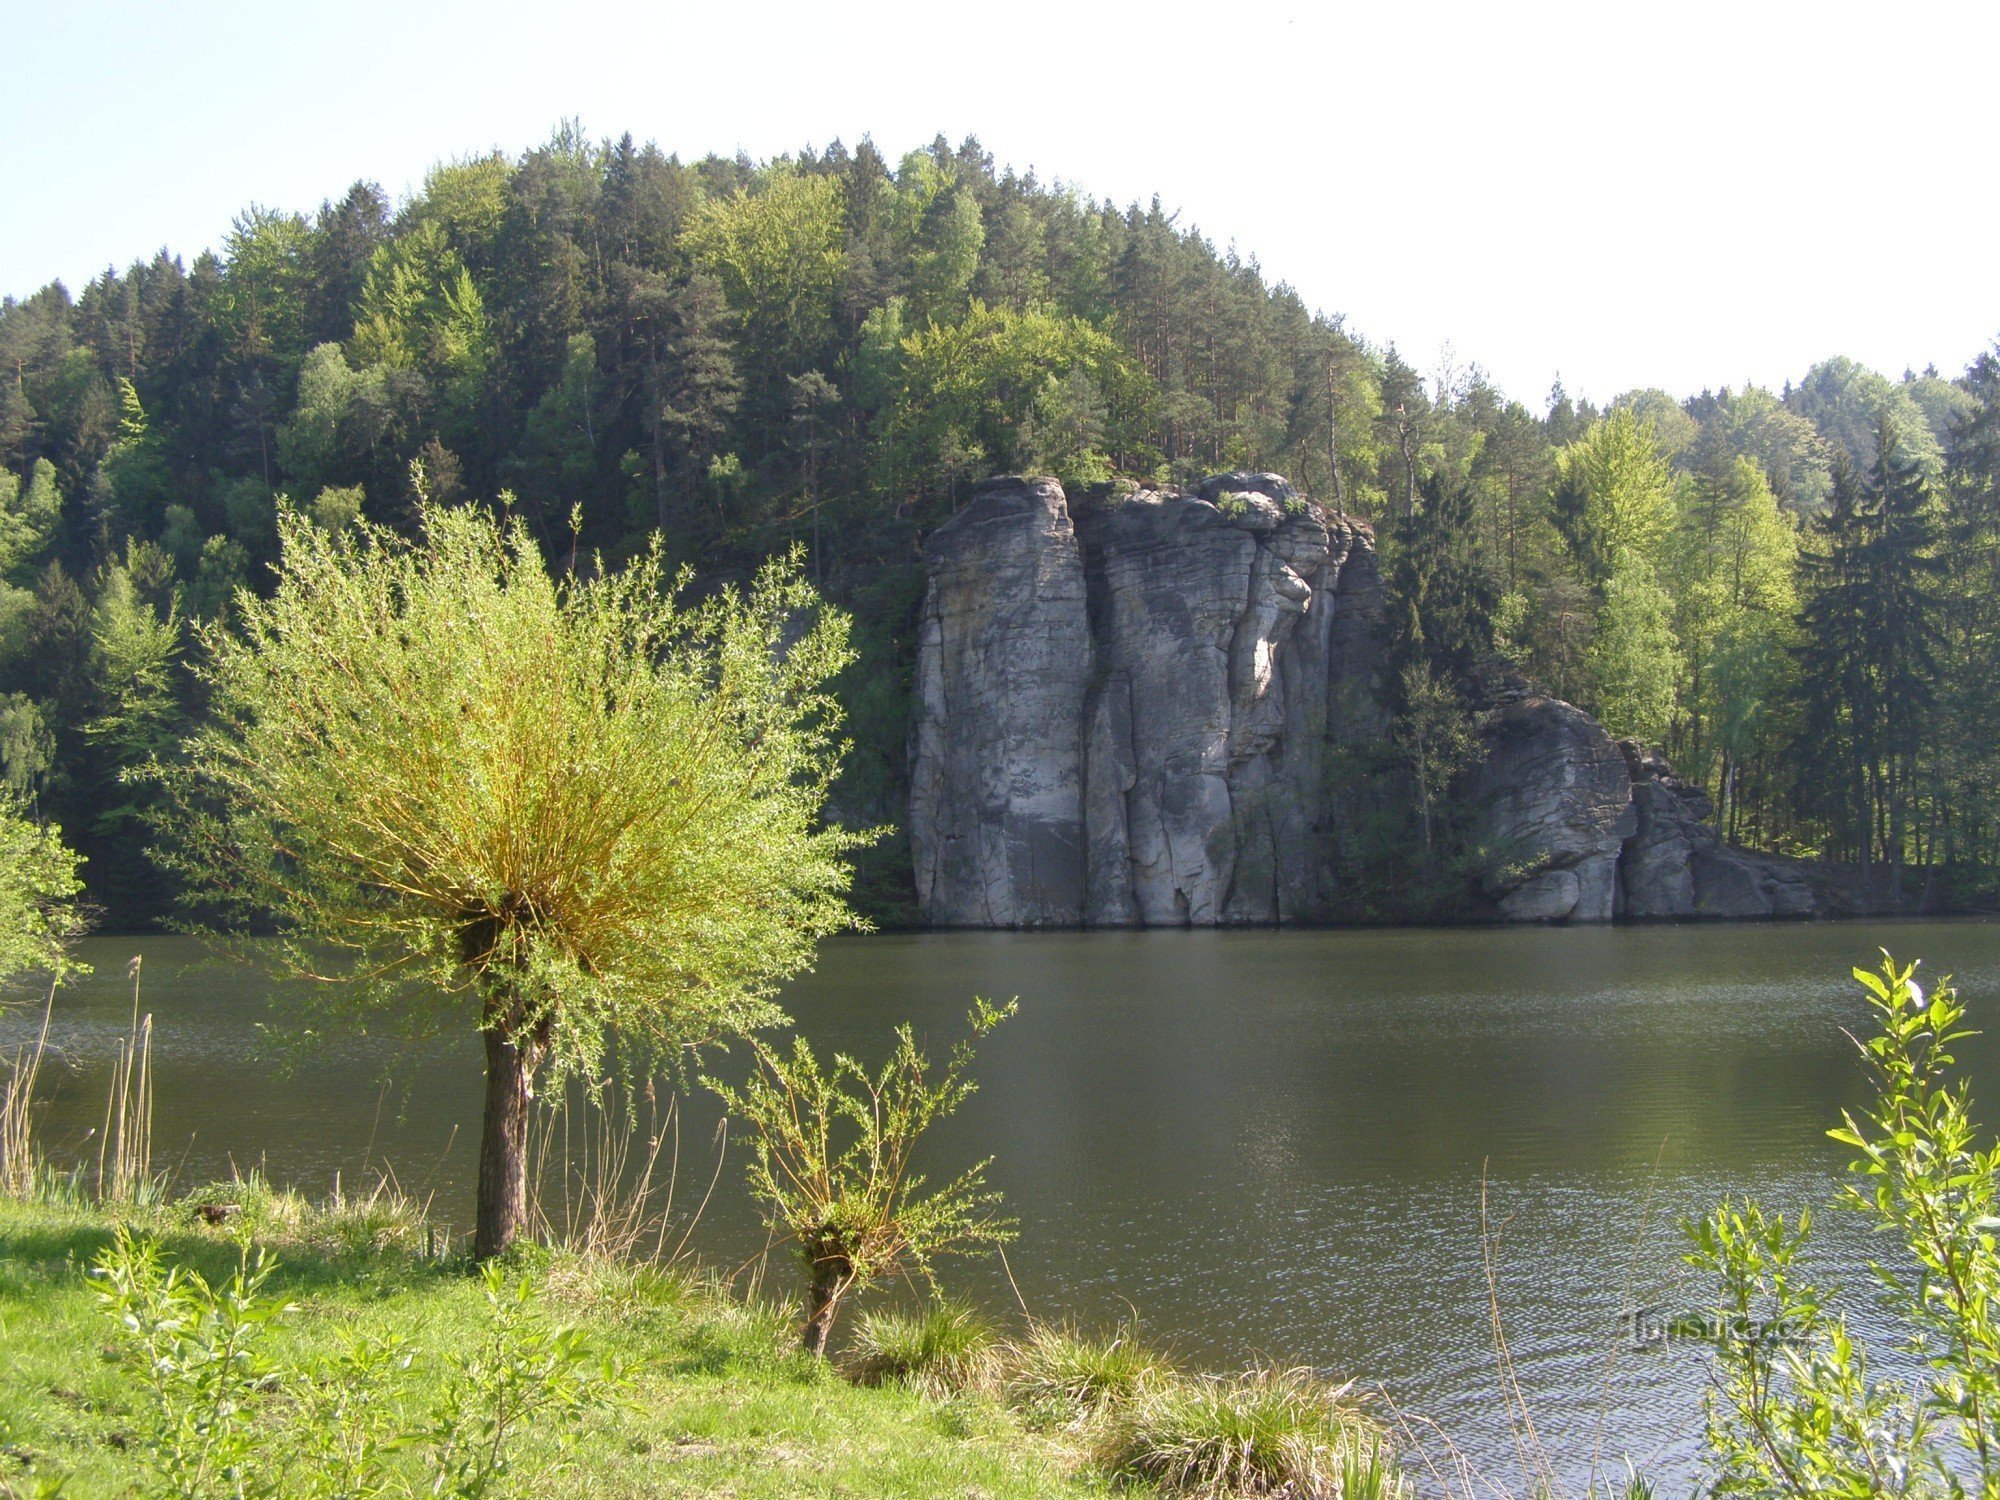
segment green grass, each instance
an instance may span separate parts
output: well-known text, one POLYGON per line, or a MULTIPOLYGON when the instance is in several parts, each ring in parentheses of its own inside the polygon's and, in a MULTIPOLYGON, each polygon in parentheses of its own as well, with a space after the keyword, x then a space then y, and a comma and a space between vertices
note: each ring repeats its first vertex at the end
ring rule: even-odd
MULTIPOLYGON (((793 1351, 797 1330, 788 1310, 741 1303, 692 1274, 577 1261, 556 1255, 540 1269, 540 1298, 555 1318, 585 1329, 594 1346, 634 1367, 633 1387, 621 1401, 591 1413, 558 1471, 550 1434, 533 1432, 522 1444, 510 1494, 648 1496, 1036 1497, 1105 1494, 1110 1488, 1074 1447, 1030 1431, 1000 1400, 968 1394, 940 1403, 898 1382, 859 1387, 793 1351)), ((133 1438, 143 1396, 117 1359, 118 1335, 100 1307, 85 1269, 112 1240, 112 1218, 82 1204, 0 1202, 0 1493, 33 1494, 39 1477, 68 1475, 67 1497, 132 1495, 143 1472, 133 1438)), ((267 1290, 297 1306, 273 1328, 268 1349, 278 1367, 306 1377, 325 1373, 345 1334, 408 1336, 418 1348, 417 1372, 475 1347, 488 1316, 480 1281, 427 1255, 415 1222, 391 1204, 313 1210, 267 1193, 228 1219, 248 1218, 281 1263, 267 1290)), ((210 1226, 190 1205, 134 1211, 127 1220, 159 1241, 164 1257, 225 1279, 238 1259, 231 1223, 210 1226)), ((283 1387, 263 1395, 273 1422, 286 1420, 283 1387)), ((212 1205, 238 1194, 194 1195, 212 1205)))

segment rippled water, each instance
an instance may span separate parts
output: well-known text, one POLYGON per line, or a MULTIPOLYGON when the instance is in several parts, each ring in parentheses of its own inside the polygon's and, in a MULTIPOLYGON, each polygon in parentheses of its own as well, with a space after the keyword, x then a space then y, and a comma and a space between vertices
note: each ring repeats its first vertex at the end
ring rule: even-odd
MULTIPOLYGON (((1520 1466, 1500 1396, 1480 1242, 1482 1179, 1497 1236, 1499 1299, 1519 1376, 1543 1438, 1567 1475, 1626 1455, 1679 1491, 1692 1469, 1704 1366, 1694 1352, 1629 1353, 1616 1331, 1623 1306, 1698 1296, 1678 1275, 1679 1220, 1732 1193, 1789 1211, 1830 1198, 1841 1157, 1822 1132, 1862 1086, 1843 1028, 1866 1024, 1848 969, 1883 945, 1957 975, 1978 1019, 2000 1000, 2000 924, 1970 923, 1601 929, 877 936, 831 942, 785 1003, 815 1042, 875 1056, 901 1018, 944 1040, 975 993, 1022 1002, 981 1054, 981 1090, 937 1142, 939 1166, 986 1153, 1022 1229, 1008 1261, 1031 1308, 1109 1323, 1136 1307, 1150 1333, 1196 1363, 1302 1362, 1383 1385, 1399 1409, 1436 1421, 1482 1470, 1520 1490, 1520 1466)), ((319 1191, 385 1161, 459 1223, 469 1223, 479 1055, 473 1042, 406 1049, 350 1040, 326 1042, 289 1075, 274 1068, 257 1028, 285 1021, 268 988, 238 970, 201 965, 181 939, 93 941, 97 977, 59 998, 56 1029, 65 1053, 47 1128, 59 1147, 79 1148, 102 1113, 104 1060, 130 1014, 124 960, 144 950, 145 1006, 158 1016, 156 1158, 190 1182, 260 1163, 275 1177, 319 1191)), ((741 1189, 738 1154, 695 1238, 706 1254, 740 1259, 763 1244, 741 1189)), ((1869 1322, 1862 1226, 1837 1213, 1825 1219, 1824 1257, 1869 1322)), ((953 1286, 999 1305, 1014 1297, 996 1263, 953 1268, 953 1286)), ((1983 1040, 1966 1049, 1987 1101, 2000 1100, 2000 1052, 1983 1040)), ((704 1114, 694 1110, 682 1176, 703 1177, 704 1114)), ((0 1019, 0 1041, 22 1034, 25 1014, 0 1019)))

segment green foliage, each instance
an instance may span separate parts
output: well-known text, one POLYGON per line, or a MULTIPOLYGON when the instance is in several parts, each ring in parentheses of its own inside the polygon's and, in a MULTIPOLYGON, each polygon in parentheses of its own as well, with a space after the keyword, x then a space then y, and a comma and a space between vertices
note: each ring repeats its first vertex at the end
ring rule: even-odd
POLYGON ((505 1269, 491 1261, 481 1270, 489 1313, 488 1329, 478 1348, 452 1362, 436 1397, 426 1430, 435 1477, 429 1492, 457 1500, 485 1500, 510 1474, 511 1452, 525 1430, 559 1430, 627 1384, 629 1377, 613 1363, 597 1359, 586 1336, 577 1327, 552 1325, 533 1302, 534 1282, 525 1276, 510 1286, 505 1269))
POLYGON ((361 486, 338 487, 329 485, 319 491, 307 508, 307 513, 315 525, 328 532, 339 533, 360 520, 366 493, 361 486))
POLYGON ((1803 693, 1802 769, 1815 778, 1814 806, 1825 813, 1836 841, 1856 856, 1864 873, 1883 855, 1900 880, 1928 715, 1934 710, 1946 638, 1942 596, 1947 564, 1940 551, 1944 537, 1935 490, 1893 426, 1886 424, 1877 441, 1878 462, 1867 477, 1837 469, 1830 508, 1812 530, 1804 562, 1807 586, 1798 654, 1803 693))
POLYGON ((1020 313, 974 303, 961 322, 929 325, 901 341, 900 378, 885 452, 898 482, 932 492, 949 490, 961 474, 1024 469, 1038 458, 1071 482, 1086 483, 1110 467, 1102 445, 1115 445, 1113 412, 1128 421, 1145 400, 1144 383, 1111 338, 1082 320, 1035 309, 1020 313))
POLYGON ((103 1309, 122 1332, 124 1352, 145 1392, 141 1441, 152 1479, 147 1494, 180 1500, 206 1500, 217 1493, 243 1497, 279 1494, 275 1474, 258 1472, 256 1398, 272 1383, 273 1369, 265 1351, 271 1324, 293 1308, 263 1291, 275 1268, 261 1252, 253 1257, 246 1238, 235 1273, 219 1286, 185 1266, 164 1267, 156 1243, 138 1240, 123 1226, 95 1264, 103 1309))
POLYGON ((404 1335, 336 1334, 336 1347, 304 1369, 287 1368, 272 1352, 278 1326, 301 1310, 267 1290, 278 1267, 262 1250, 252 1253, 248 1223, 238 1228, 239 1263, 227 1282, 213 1282, 188 1265, 165 1266, 158 1245, 120 1227, 95 1264, 100 1305, 120 1331, 122 1363, 145 1393, 138 1450, 151 1479, 143 1494, 184 1500, 275 1495, 347 1500, 417 1493, 476 1500, 510 1489, 524 1437, 539 1436, 533 1469, 520 1477, 539 1487, 554 1478, 572 1445, 577 1418, 618 1397, 630 1384, 630 1372, 598 1353, 580 1329, 550 1322, 527 1276, 512 1282, 497 1264, 484 1267, 485 1325, 470 1348, 448 1354, 435 1374, 420 1366, 416 1343, 404 1335), (435 1387, 420 1423, 405 1426, 406 1378, 414 1365, 435 1387), (414 1447, 425 1454, 421 1480, 399 1467, 398 1455, 414 1447))
MULTIPOLYGON (((132 381, 121 378, 117 383, 121 407, 117 440, 110 446, 93 477, 92 497, 96 510, 117 520, 122 527, 146 532, 156 526, 172 496, 172 482, 162 442, 153 429, 132 381)), ((59 497, 44 495, 44 504, 60 504, 59 497)))
POLYGON ((1439 842, 1438 819, 1459 779, 1476 761, 1481 746, 1475 720, 1451 685, 1438 679, 1426 662, 1419 660, 1404 666, 1399 683, 1400 710, 1393 731, 1395 744, 1404 756, 1416 791, 1426 854, 1435 853, 1439 842))
POLYGON ((891 1056, 874 1073, 844 1053, 823 1064, 803 1036, 795 1036, 788 1054, 762 1042, 755 1044, 755 1070, 742 1086, 704 1079, 752 1135, 751 1185, 775 1232, 795 1242, 807 1274, 809 1296, 803 1339, 808 1352, 821 1356, 844 1299, 908 1268, 932 1281, 935 1258, 1012 1238, 1012 1223, 995 1216, 998 1195, 984 1188, 985 1161, 934 1187, 911 1169, 915 1149, 933 1122, 952 1113, 976 1088, 968 1075, 977 1041, 1016 1010, 1014 1003, 998 1009, 981 999, 969 1017, 969 1035, 955 1044, 937 1074, 907 1025, 898 1028, 891 1056))
POLYGON ((707 204, 688 235, 688 251, 695 265, 718 280, 766 357, 771 374, 818 349, 846 262, 840 186, 836 179, 776 169, 756 189, 707 204))
POLYGON ((1657 743, 1664 742, 1675 706, 1675 690, 1679 677, 1679 647, 1673 631, 1672 599, 1644 561, 1634 558, 1616 565, 1605 583, 1604 600, 1587 657, 1594 684, 1593 705, 1611 733, 1657 743))
POLYGON ((85 928, 85 914, 79 901, 82 891, 78 856, 63 844, 60 828, 36 821, 12 788, 0 793, 0 984, 33 972, 61 975, 89 970, 68 956, 70 944, 85 928))
POLYGON ((1453 747, 1462 746, 1470 718, 1462 704, 1444 696, 1442 686, 1432 683, 1436 697, 1415 721, 1398 722, 1389 737, 1339 745, 1327 759, 1323 791, 1329 809, 1328 840, 1343 894, 1343 912, 1355 921, 1378 923, 1462 921, 1468 914, 1478 878, 1487 872, 1494 854, 1471 838, 1473 808, 1467 804, 1468 778, 1445 773, 1465 764, 1453 747), (1426 809, 1419 795, 1415 772, 1420 758, 1435 797, 1426 809), (1428 811, 1431 842, 1426 844, 1424 818, 1428 811), (1397 787, 1399 795, 1383 795, 1383 787, 1397 787))
POLYGON ((14 693, 0 696, 0 781, 17 796, 32 799, 53 767, 56 750, 54 739, 43 710, 26 694, 14 693))
POLYGON ((1944 460, 1939 439, 1910 388, 1892 383, 1882 375, 1845 357, 1835 357, 1815 366, 1788 392, 1786 405, 1812 422, 1816 429, 1843 452, 1850 467, 1865 472, 1881 462, 1880 433, 1885 421, 1899 433, 1909 461, 1930 481, 1940 476, 1944 460))
POLYGON ((1927 995, 1913 965, 1899 966, 1885 953, 1880 971, 1854 970, 1875 1014, 1876 1030, 1859 1045, 1873 1081, 1871 1101, 1828 1134, 1854 1153, 1840 1201, 1894 1241, 1898 1253, 1874 1267, 1884 1303, 1922 1363, 1923 1374, 1883 1375, 1803 1268, 1814 1225, 1806 1212, 1792 1225, 1754 1205, 1726 1205, 1690 1228, 1690 1264, 1716 1278, 1716 1308, 1704 1331, 1716 1342, 1717 1377, 1708 1403, 1707 1430, 1715 1493, 1798 1496, 1942 1495, 1991 1492, 2000 1481, 2000 1254, 1993 1229, 2000 1220, 2000 1148, 1981 1144, 1967 1080, 1956 1074, 1952 1047, 1966 1037, 1965 1011, 1947 979, 1927 995))
MULTIPOLYGON (((1065 1444, 1027 1438, 995 1396, 966 1392, 944 1408, 902 1384, 858 1388, 795 1354, 795 1326, 770 1304, 734 1296, 717 1278, 555 1254, 528 1303, 545 1332, 569 1325, 586 1333, 591 1354, 573 1374, 592 1383, 589 1405, 573 1413, 549 1410, 513 1427, 494 1495, 775 1496, 817 1492, 911 1500, 972 1493, 1008 1500, 1104 1494, 1108 1485, 1065 1444), (618 1380, 602 1380, 604 1359, 616 1359, 618 1380)), ((441 1387, 474 1363, 491 1365, 494 1314, 484 1280, 426 1251, 427 1229, 383 1248, 348 1250, 326 1221, 337 1205, 305 1204, 296 1226, 272 1229, 273 1274, 262 1296, 299 1305, 268 1327, 260 1347, 276 1378, 252 1396, 260 1478, 276 1475, 285 1495, 307 1500, 434 1494, 439 1477, 430 1436, 441 1387)), ((87 1204, 0 1200, 0 1278, 6 1297, 0 1440, 8 1445, 0 1494, 143 1495, 152 1473, 136 1419, 144 1386, 79 1270, 114 1237, 105 1213, 87 1204)), ((123 1213, 160 1237, 162 1261, 196 1268, 225 1286, 240 1257, 234 1236, 171 1204, 123 1213)), ((464 1437, 473 1442, 486 1417, 476 1414, 464 1437)))
POLYGON ((353 353, 361 365, 435 372, 444 401, 447 425, 462 430, 476 414, 481 390, 495 352, 483 297, 441 218, 428 218, 413 226, 409 233, 380 246, 373 254, 354 312, 353 353))
POLYGON ((530 492, 530 498, 544 514, 559 515, 565 508, 564 501, 580 493, 587 484, 597 464, 596 434, 597 376, 595 343, 587 333, 571 336, 560 377, 530 411, 523 436, 524 460, 537 480, 540 493, 530 492))
POLYGON ((1558 523, 1577 562, 1600 586, 1608 581, 1620 562, 1636 562, 1656 570, 1662 564, 1675 519, 1675 480, 1659 449, 1654 430, 1630 409, 1619 409, 1592 427, 1557 457, 1557 494, 1568 499, 1558 501, 1558 523))
POLYGON ((63 502, 54 465, 45 458, 36 460, 24 485, 19 476, 0 468, 0 575, 18 580, 23 571, 38 563, 52 539, 61 514, 63 502))

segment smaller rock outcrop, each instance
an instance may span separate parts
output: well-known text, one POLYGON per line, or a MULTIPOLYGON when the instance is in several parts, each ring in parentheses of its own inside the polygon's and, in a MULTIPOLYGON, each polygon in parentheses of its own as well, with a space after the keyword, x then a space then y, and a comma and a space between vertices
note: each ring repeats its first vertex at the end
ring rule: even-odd
POLYGON ((1617 745, 1596 721, 1566 702, 1532 693, 1505 699, 1487 715, 1480 728, 1486 756, 1474 772, 1472 792, 1483 840, 1493 862, 1481 886, 1506 921, 1606 922, 1616 915, 1619 859, 1626 842, 1636 830, 1630 774, 1617 745))
POLYGON ((1637 919, 1700 918, 1739 919, 1814 916, 1819 906, 1806 866, 1798 862, 1727 845, 1711 822, 1712 804, 1704 792, 1680 782, 1662 756, 1631 740, 1617 742, 1629 770, 1636 827, 1625 845, 1620 865, 1620 915, 1637 919))

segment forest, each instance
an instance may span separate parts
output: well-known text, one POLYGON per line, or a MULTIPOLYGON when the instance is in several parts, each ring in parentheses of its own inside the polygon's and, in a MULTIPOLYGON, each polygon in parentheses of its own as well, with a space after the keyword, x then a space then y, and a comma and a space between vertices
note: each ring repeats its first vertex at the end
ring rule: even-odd
MULTIPOLYGON (((1498 390, 1475 363, 1421 369, 1152 203, 1121 206, 999 167, 974 139, 888 160, 868 140, 769 160, 679 157, 565 123, 540 147, 441 163, 402 204, 362 181, 308 213, 252 206, 191 263, 165 249, 72 290, 58 282, 0 303, 0 776, 85 855, 89 893, 110 926, 156 922, 177 894, 146 853, 153 782, 130 773, 176 754, 199 716, 193 627, 267 586, 285 506, 326 527, 413 524, 419 500, 485 499, 525 521, 557 567, 636 558, 654 535, 706 585, 747 578, 774 551, 802 547, 807 577, 854 616, 858 659, 839 683, 855 744, 833 801, 848 822, 894 822, 900 805, 921 540, 989 473, 1050 472, 1081 498, 1235 469, 1279 470, 1328 506, 1375 523, 1388 581, 1398 727, 1368 772, 1409 778, 1419 791, 1347 858, 1389 871, 1375 915, 1438 914, 1416 876, 1478 859, 1451 812, 1484 674, 1500 663, 1667 753, 1683 779, 1707 789, 1732 840, 1845 864, 1915 900, 1981 903, 2000 854, 2000 352, 1962 371, 1884 374, 1832 357, 1778 389, 1630 390, 1599 406, 1556 388, 1526 403, 1498 390)), ((908 846, 892 835, 864 855, 859 903, 882 921, 908 914, 908 846)))

